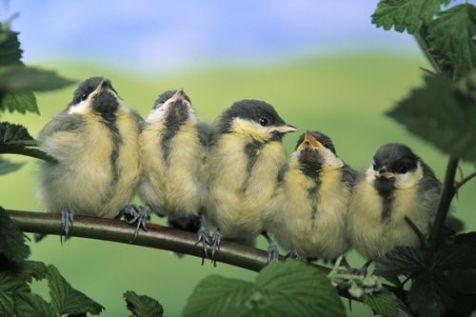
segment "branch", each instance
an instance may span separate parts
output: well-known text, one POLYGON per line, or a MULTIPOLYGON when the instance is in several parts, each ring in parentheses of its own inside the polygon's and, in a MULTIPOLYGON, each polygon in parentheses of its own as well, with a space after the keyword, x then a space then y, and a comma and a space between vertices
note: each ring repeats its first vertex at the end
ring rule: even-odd
MULTIPOLYGON (((202 246, 196 245, 197 237, 195 233, 175 229, 155 224, 147 223, 148 231, 141 231, 136 240, 131 244, 147 247, 172 251, 195 256, 202 258, 203 254, 202 246)), ((135 227, 129 225, 123 221, 110 219, 80 216, 75 216, 73 225, 70 231, 70 236, 72 236, 130 244, 134 234, 135 227)), ((254 271, 260 271, 267 263, 267 252, 230 241, 223 240, 216 257, 217 261, 254 271)), ((11 219, 18 225, 20 229, 26 232, 61 235, 61 222, 59 214, 11 210, 6 210, 11 219)), ((326 267, 315 265, 319 270, 327 274, 330 270, 326 267)))
POLYGON ((459 158, 454 156, 450 156, 447 164, 446 173, 436 215, 435 220, 431 229, 430 236, 430 244, 433 250, 438 246, 439 240, 441 237, 441 231, 447 217, 448 212, 453 198, 456 192, 456 188, 454 184, 457 168, 458 168, 459 158))
POLYGON ((473 178, 476 177, 476 171, 474 171, 466 177, 461 180, 461 181, 456 183, 455 188, 456 191, 458 191, 462 186, 473 178))

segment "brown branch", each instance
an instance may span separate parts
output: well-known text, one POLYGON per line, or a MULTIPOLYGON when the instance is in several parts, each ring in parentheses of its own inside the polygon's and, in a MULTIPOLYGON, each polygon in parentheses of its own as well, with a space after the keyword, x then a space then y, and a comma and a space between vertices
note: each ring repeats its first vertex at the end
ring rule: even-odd
MULTIPOLYGON (((196 234, 155 224, 147 223, 148 231, 141 231, 135 241, 131 243, 135 228, 119 220, 79 216, 75 216, 73 226, 70 231, 70 236, 116 242, 172 251, 195 256, 202 258, 203 251, 201 246, 196 245, 197 238, 196 234)), ((260 271, 267 263, 267 252, 230 241, 224 240, 216 257, 217 261, 254 271, 260 271)), ((25 232, 60 235, 60 215, 26 211, 6 210, 11 219, 25 232)), ((329 269, 325 267, 316 265, 318 269, 324 273, 328 273, 329 269)))

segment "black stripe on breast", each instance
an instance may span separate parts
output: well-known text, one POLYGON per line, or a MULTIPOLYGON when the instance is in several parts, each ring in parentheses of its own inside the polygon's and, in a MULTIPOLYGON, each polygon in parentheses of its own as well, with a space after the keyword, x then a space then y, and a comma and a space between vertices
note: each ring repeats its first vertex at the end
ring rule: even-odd
POLYGON ((164 161, 167 162, 171 151, 171 141, 178 132, 180 128, 185 122, 188 118, 187 108, 185 107, 174 106, 174 109, 171 109, 166 118, 165 123, 165 131, 162 136, 161 145, 163 156, 164 161))
POLYGON ((110 158, 110 162, 112 167, 113 177, 113 183, 116 183, 118 181, 120 173, 120 169, 118 165, 118 159, 120 151, 120 147, 122 143, 122 138, 116 124, 117 115, 114 111, 114 113, 105 112, 107 113, 100 113, 104 123, 109 130, 111 134, 112 144, 112 149, 110 158))
POLYGON ((246 177, 243 183, 242 188, 242 192, 246 191, 253 168, 259 156, 259 153, 262 149, 266 143, 257 140, 253 140, 247 144, 246 145, 244 149, 247 159, 246 177))
POLYGON ((386 222, 390 220, 392 215, 392 210, 394 198, 394 193, 393 180, 382 178, 375 178, 374 185, 381 198, 383 207, 381 217, 382 222, 386 222))

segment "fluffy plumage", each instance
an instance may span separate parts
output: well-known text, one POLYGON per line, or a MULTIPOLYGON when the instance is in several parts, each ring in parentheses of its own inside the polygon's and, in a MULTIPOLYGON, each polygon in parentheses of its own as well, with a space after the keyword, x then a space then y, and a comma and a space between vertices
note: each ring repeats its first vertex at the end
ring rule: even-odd
POLYGON ((276 192, 268 207, 266 215, 266 227, 281 247, 295 254, 301 258, 320 258, 333 260, 347 251, 350 245, 346 236, 346 223, 348 211, 348 205, 355 176, 355 172, 336 155, 334 146, 330 138, 319 132, 305 132, 298 141, 294 152, 287 167, 282 171, 282 179, 276 192))
POLYGON ((191 104, 189 97, 182 91, 170 90, 161 94, 157 100, 152 111, 146 120, 146 124, 140 136, 140 154, 144 173, 139 192, 141 198, 155 212, 161 215, 167 215, 172 226, 197 231, 200 222, 198 218, 202 203, 204 164, 209 143, 212 134, 211 127, 198 121, 191 104))
POLYGON ((123 105, 122 100, 118 97, 109 80, 99 77, 93 77, 81 83, 75 92, 73 99, 66 110, 56 115, 39 133, 38 139, 43 150, 58 161, 57 163, 42 163, 38 196, 47 212, 58 213, 62 212, 99 217, 114 218, 132 199, 139 179, 138 138, 140 127, 138 116, 123 105))
POLYGON ((428 234, 431 223, 435 215, 440 193, 440 183, 436 178, 432 170, 407 146, 400 144, 385 144, 376 151, 372 165, 360 177, 355 187, 351 198, 348 227, 348 233, 353 247, 365 257, 371 260, 378 258, 397 246, 419 246, 420 241, 412 229, 403 218, 408 217, 424 234, 428 234))
POLYGON ((281 139, 285 133, 295 131, 294 127, 285 124, 284 120, 278 115, 272 106, 264 102, 256 100, 243 100, 235 103, 222 114, 216 125, 217 133, 210 151, 207 162, 208 190, 206 202, 206 218, 208 225, 215 226, 225 238, 237 240, 244 243, 250 244, 254 243, 255 239, 263 230, 264 211, 272 196, 277 186, 277 176, 286 159, 286 154, 281 139))

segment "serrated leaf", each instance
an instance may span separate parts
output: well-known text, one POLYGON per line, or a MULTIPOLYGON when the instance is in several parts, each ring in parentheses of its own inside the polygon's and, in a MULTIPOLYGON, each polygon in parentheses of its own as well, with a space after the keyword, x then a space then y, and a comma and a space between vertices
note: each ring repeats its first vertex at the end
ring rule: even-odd
POLYGON ((104 307, 87 296, 83 293, 73 288, 58 271, 53 265, 49 265, 47 277, 50 290, 50 295, 53 307, 62 315, 65 314, 76 314, 87 313, 97 315, 104 309, 104 307))
POLYGON ((8 270, 2 270, 0 273, 0 316, 13 316, 15 311, 15 299, 18 294, 28 293, 30 290, 24 279, 20 275, 8 270))
POLYGON ((476 162, 476 106, 473 97, 469 94, 464 94, 453 81, 443 74, 429 75, 425 77, 425 86, 415 89, 402 101, 393 109, 386 114, 405 126, 409 131, 435 146, 445 153, 457 156, 468 161, 476 162))
POLYGON ((25 163, 12 162, 8 160, 1 157, 0 158, 0 175, 2 175, 10 173, 15 171, 21 168, 24 164, 25 163))
POLYGON ((216 275, 210 276, 201 281, 190 297, 184 309, 183 316, 325 316, 345 316, 344 307, 338 296, 336 289, 332 286, 327 277, 311 266, 298 261, 289 260, 284 263, 274 262, 265 267, 259 274, 254 284, 236 279, 224 278, 216 275))
POLYGON ((362 298, 362 302, 368 305, 372 310, 375 313, 385 317, 395 317, 399 316, 399 306, 398 299, 392 294, 388 292, 383 292, 375 294, 367 294, 362 298))
POLYGON ((24 126, 7 122, 0 122, 0 144, 23 144, 27 141, 34 141, 34 138, 29 134, 28 130, 24 126))
POLYGON ((138 295, 132 291, 128 291, 123 294, 127 304, 127 309, 136 317, 159 317, 163 316, 163 308, 159 302, 152 298, 148 296, 144 295, 138 295))
POLYGON ((378 27, 382 27, 386 30, 389 30, 393 27, 396 31, 401 32, 406 31, 411 34, 414 34, 422 24, 422 23, 431 21, 439 12, 441 6, 450 2, 450 0, 380 0, 376 9, 372 16, 372 23, 378 27))
POLYGON ((7 110, 12 113, 16 111, 20 113, 25 114, 26 112, 30 112, 34 113, 39 114, 39 110, 37 104, 35 95, 31 92, 17 93, 13 93, 5 92, 0 100, 0 111, 4 112, 7 110))
POLYGON ((475 43, 476 29, 476 7, 470 3, 458 5, 441 13, 439 17, 427 25, 428 40, 432 49, 437 51, 439 56, 443 58, 444 62, 443 68, 450 68, 452 73, 453 79, 458 80, 473 70, 476 64, 476 47, 475 43))
POLYGON ((431 264, 431 268, 435 268, 441 271, 461 269, 474 268, 476 267, 476 249, 470 245, 458 244, 451 244, 443 246, 436 251, 432 258, 431 264))
POLYGON ((13 263, 17 265, 23 263, 25 259, 29 256, 30 252, 29 247, 25 243, 25 237, 23 233, 12 221, 3 208, 0 207, 0 260, 4 259, 5 261, 13 263))
POLYGON ((15 303, 15 312, 17 316, 26 317, 56 317, 57 315, 54 309, 51 304, 47 302, 42 298, 38 295, 30 293, 24 293, 16 296, 15 303))
POLYGON ((12 66, 6 66, 0 67, 0 91, 14 92, 46 91, 63 88, 72 84, 75 82, 59 75, 54 71, 49 71, 21 65, 16 65, 12 66))
POLYGON ((408 295, 408 301, 413 311, 416 312, 419 317, 437 317, 442 316, 448 309, 452 305, 453 301, 451 293, 449 292, 450 286, 443 275, 431 274, 423 274, 414 279, 412 286, 408 295))
POLYGON ((3 39, 0 43, 0 65, 21 64, 20 60, 22 56, 22 51, 20 48, 20 44, 18 40, 18 33, 9 30, 8 26, 0 23, 0 35, 3 39))
POLYGON ((413 272, 424 269, 427 267, 426 263, 424 259, 424 255, 420 249, 409 247, 404 247, 400 246, 395 248, 377 261, 375 264, 375 274, 380 275, 385 277, 387 276, 392 277, 402 275, 407 275, 413 272))

